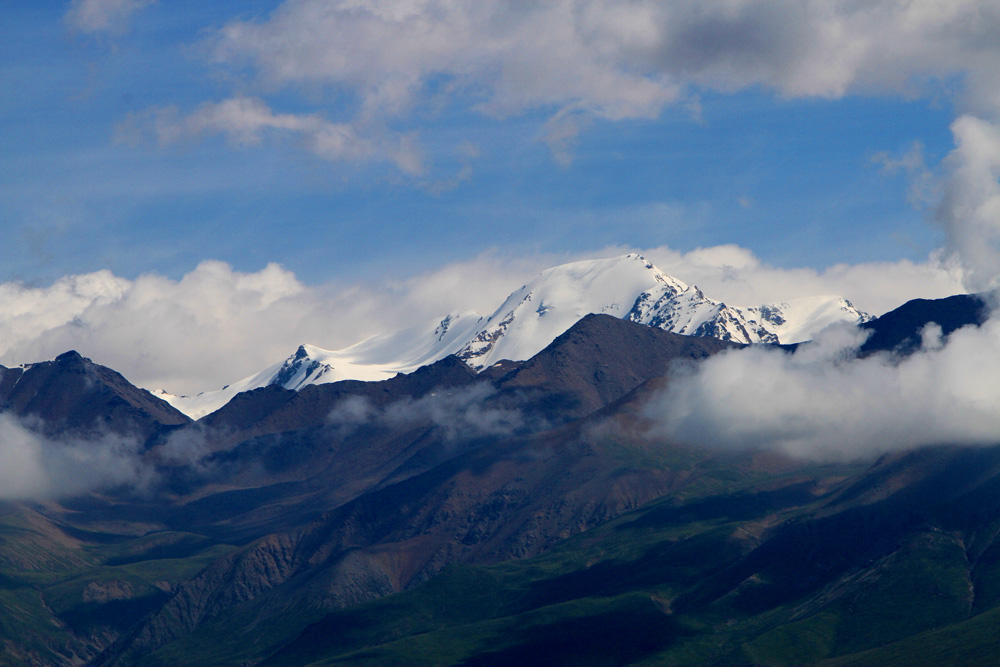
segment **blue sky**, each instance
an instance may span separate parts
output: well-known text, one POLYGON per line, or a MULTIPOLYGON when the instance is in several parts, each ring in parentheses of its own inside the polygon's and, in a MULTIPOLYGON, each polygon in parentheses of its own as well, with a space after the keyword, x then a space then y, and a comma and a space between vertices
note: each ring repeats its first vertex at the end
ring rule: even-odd
POLYGON ((332 348, 387 327, 462 306, 488 310, 536 271, 559 262, 636 250, 712 296, 749 304, 825 291, 844 295, 877 314, 909 298, 994 286, 1000 270, 1000 9, 993 0, 846 3, 826 0, 549 0, 541 2, 446 0, 269 0, 206 3, 189 0, 75 0, 56 2, 4 2, 0 37, 0 364, 34 361, 77 346, 146 384, 228 382, 272 362, 301 341, 332 348), (239 343, 240 328, 257 327, 280 302, 287 330, 239 343), (193 341, 224 339, 236 361, 216 364, 191 355, 193 341), (113 332, 122 328, 136 346, 179 349, 134 363, 113 332), (174 332, 165 321, 195 329, 174 332))
POLYGON ((238 145, 224 135, 207 133, 161 145, 151 137, 127 137, 131 121, 155 109, 173 108, 181 116, 237 95, 258 99, 277 114, 319 114, 332 121, 355 119, 359 84, 336 81, 273 82, 262 79, 261 66, 220 62, 209 54, 218 31, 235 20, 267 25, 281 2, 136 2, 132 12, 106 28, 74 25, 73 3, 7 2, 0 37, 4 75, 0 81, 0 112, 5 130, 0 138, 0 221, 7 241, 0 250, 2 279, 47 283, 62 275, 106 268, 128 278, 151 271, 178 278, 209 257, 248 272, 277 261, 310 284, 382 271, 387 264, 403 276, 495 248, 504 253, 576 253, 615 245, 679 249, 735 242, 777 266, 821 268, 835 263, 924 258, 942 242, 942 235, 909 200, 906 174, 888 174, 872 157, 878 153, 903 154, 917 141, 934 165, 952 148, 953 97, 943 84, 926 94, 793 95, 750 77, 736 93, 685 81, 684 98, 621 119, 591 112, 561 156, 544 141, 548 122, 575 98, 528 100, 499 116, 478 110, 476 90, 447 94, 449 70, 430 70, 410 110, 381 119, 381 131, 414 136, 424 158, 421 171, 408 173, 385 159, 326 159, 304 148, 296 138, 264 135, 255 145, 238 145))

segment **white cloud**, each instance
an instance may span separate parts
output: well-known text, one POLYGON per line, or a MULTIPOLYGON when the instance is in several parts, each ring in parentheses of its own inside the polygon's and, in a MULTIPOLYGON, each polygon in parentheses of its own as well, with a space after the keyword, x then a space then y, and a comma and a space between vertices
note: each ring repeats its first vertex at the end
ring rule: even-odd
POLYGON ((761 85, 791 97, 840 97, 852 91, 913 93, 932 79, 967 76, 969 103, 997 110, 995 62, 1000 55, 1000 43, 994 38, 1000 23, 1000 10, 991 0, 973 0, 864 3, 820 0, 729 0, 724 2, 627 0, 556 0, 542 3, 504 2, 474 3, 451 0, 296 0, 283 3, 267 20, 236 20, 223 27, 210 41, 214 61, 227 65, 250 63, 269 86, 324 84, 355 95, 362 114, 397 116, 412 109, 444 78, 453 97, 461 96, 481 111, 501 117, 534 109, 581 110, 609 120, 656 117, 665 105, 684 98, 690 86, 730 91, 761 85))
MULTIPOLYGON (((593 120, 656 119, 668 105, 697 106, 701 90, 732 92, 759 86, 786 97, 838 98, 851 94, 935 95, 950 87, 961 92, 960 106, 990 122, 1000 118, 1000 39, 1000 6, 991 0, 853 2, 846 0, 678 0, 667 3, 650 0, 553 0, 542 3, 508 1, 481 3, 452 0, 287 0, 266 18, 232 20, 205 39, 211 61, 226 69, 247 68, 258 90, 274 93, 290 88, 302 89, 331 115, 275 113, 260 99, 237 96, 207 105, 185 116, 172 109, 145 112, 161 141, 219 132, 240 146, 260 142, 266 134, 294 136, 311 152, 335 161, 389 162, 408 175, 422 174, 428 167, 412 125, 425 115, 447 107, 500 118, 537 112, 548 118, 539 134, 559 163, 570 164, 576 137, 593 120)), ((961 185, 980 164, 952 170, 941 218, 949 232, 950 250, 959 251, 975 287, 988 283, 983 264, 1000 263, 991 241, 969 234, 989 226, 957 217, 972 205, 958 199, 978 194, 961 185)), ((967 135, 989 135, 972 116, 956 120, 954 164, 973 157, 967 135)), ((926 203, 936 190, 929 171, 912 162, 923 157, 915 151, 903 165, 915 176, 913 198, 926 203)), ((436 191, 447 188, 450 181, 427 186, 436 191)))
POLYGON ((74 30, 87 33, 107 33, 118 34, 126 31, 135 13, 156 2, 156 0, 73 0, 65 17, 67 24, 74 30))
POLYGON ((936 173, 926 165, 922 145, 915 143, 910 150, 897 158, 884 152, 873 155, 873 161, 881 163, 887 172, 905 171, 911 179, 910 201, 915 205, 933 207, 933 217, 946 234, 945 252, 963 268, 965 286, 972 291, 983 291, 1000 287, 1000 127, 995 123, 966 113, 950 124, 955 146, 936 173))
POLYGON ((290 355, 301 342, 338 350, 373 334, 423 323, 459 308, 491 310, 511 291, 554 260, 544 257, 508 259, 488 254, 407 279, 389 276, 377 283, 307 286, 300 283, 291 272, 272 264, 255 273, 242 273, 219 261, 206 261, 177 281, 150 273, 128 281, 106 271, 64 278, 43 289, 12 283, 0 284, 0 361, 7 366, 49 359, 71 348, 122 373, 131 381, 142 386, 189 394, 219 387, 249 375, 290 355))
MULTIPOLYGON (((255 273, 239 273, 223 262, 206 261, 177 281, 150 273, 129 281, 105 271, 64 278, 47 287, 29 287, 16 283, 0 284, 0 363, 8 366, 50 359, 71 348, 120 372, 137 385, 185 394, 218 388, 252 374, 288 356, 302 342, 329 349, 341 349, 373 334, 398 330, 437 319, 450 312, 470 309, 488 315, 514 290, 545 268, 569 261, 622 254, 635 248, 609 248, 575 255, 530 254, 513 257, 490 253, 407 278, 391 275, 391 266, 382 280, 364 284, 303 285, 292 273, 273 263, 255 273)), ((826 293, 842 294, 876 315, 911 298, 945 296, 961 291, 960 273, 932 261, 838 266, 820 272, 810 269, 780 269, 763 264, 751 252, 733 245, 680 253, 665 247, 641 251, 652 261, 672 275, 734 305, 752 305, 826 293)))
POLYGON ((944 195, 937 211, 937 218, 946 231, 949 249, 953 250, 961 260, 967 271, 967 281, 970 289, 983 290, 1000 286, 1000 172, 1000 129, 996 125, 972 116, 962 116, 953 123, 951 127, 957 146, 944 161, 948 174, 944 182, 944 195))
POLYGON ((939 298, 965 292, 964 273, 959 265, 938 253, 919 263, 906 260, 857 264, 838 264, 824 269, 775 267, 763 262, 749 250, 735 245, 721 245, 682 253, 666 247, 643 249, 641 253, 664 271, 689 284, 697 285, 710 297, 733 305, 748 306, 785 301, 790 299, 827 294, 842 296, 850 300, 859 308, 873 315, 880 315, 913 298, 939 298))
POLYGON ((92 306, 106 306, 122 298, 130 285, 129 281, 115 276, 109 271, 103 270, 89 274, 63 277, 50 286, 43 288, 26 286, 19 283, 0 283, 0 347, 7 348, 19 342, 32 339, 43 332, 71 321, 92 306))
POLYGON ((74 495, 85 491, 122 485, 142 488, 153 479, 153 470, 141 461, 139 443, 135 440, 113 435, 88 439, 60 438, 52 439, 42 436, 31 420, 23 421, 8 413, 0 413, 0 500, 42 499, 74 495))
POLYGON ((619 35, 605 37, 601 28, 603 17, 591 15, 584 3, 562 2, 534 3, 473 3, 444 0, 371 2, 306 0, 285 3, 265 21, 234 21, 222 28, 212 42, 214 61, 228 65, 249 61, 270 85, 322 83, 355 94, 360 116, 398 116, 418 105, 432 79, 447 78, 452 94, 466 93, 483 112, 500 117, 540 106, 582 105, 604 118, 652 117, 678 94, 676 86, 634 66, 624 40, 635 36, 626 24, 642 18, 629 16, 618 22, 619 35))
POLYGON ((0 342, 5 364, 51 358, 61 350, 74 349, 122 372, 134 382, 184 391, 198 391, 216 386, 216 378, 224 378, 223 383, 241 377, 239 368, 258 368, 289 353, 288 342, 293 336, 320 337, 332 304, 324 303, 319 295, 300 284, 292 274, 273 264, 256 273, 241 274, 220 262, 205 261, 178 282, 151 273, 131 281, 118 280, 111 289, 81 309, 77 300, 56 324, 56 315, 64 299, 60 290, 38 290, 31 295, 41 304, 39 317, 24 317, 17 335, 0 342))
POLYGON ((413 135, 396 136, 382 132, 374 132, 369 128, 359 128, 353 124, 328 121, 318 114, 277 114, 259 98, 235 97, 202 106, 187 116, 182 116, 176 107, 155 108, 131 114, 118 126, 116 134, 119 141, 139 143, 147 136, 153 136, 161 147, 200 136, 224 135, 236 148, 259 145, 267 135, 289 136, 297 139, 309 151, 327 160, 352 162, 385 161, 392 163, 404 173, 415 175, 423 172, 423 157, 413 135))
POLYGON ((690 445, 735 448, 773 448, 792 455, 824 459, 843 459, 934 444, 992 444, 1000 441, 1000 377, 994 372, 1000 361, 1000 320, 992 319, 979 328, 969 326, 953 333, 942 346, 939 329, 925 331, 923 350, 900 361, 884 354, 858 359, 852 355, 861 341, 857 330, 831 329, 815 343, 802 346, 792 355, 773 349, 750 348, 721 354, 692 369, 676 373, 664 393, 650 401, 645 410, 657 435, 690 445))

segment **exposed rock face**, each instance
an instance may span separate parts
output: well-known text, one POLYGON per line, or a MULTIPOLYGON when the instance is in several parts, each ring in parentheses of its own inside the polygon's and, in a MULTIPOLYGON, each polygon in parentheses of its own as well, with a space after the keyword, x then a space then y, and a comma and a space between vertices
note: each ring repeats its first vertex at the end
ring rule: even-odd
POLYGON ((84 602, 95 602, 102 603, 114 600, 120 600, 129 599, 135 596, 136 592, 134 587, 130 582, 118 579, 119 580, 101 581, 95 581, 88 583, 82 594, 82 598, 84 602))

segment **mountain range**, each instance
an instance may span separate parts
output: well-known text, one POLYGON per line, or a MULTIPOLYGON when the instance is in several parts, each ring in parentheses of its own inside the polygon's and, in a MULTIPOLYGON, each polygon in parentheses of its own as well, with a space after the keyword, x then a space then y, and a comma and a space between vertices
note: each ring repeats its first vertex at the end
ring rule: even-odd
MULTIPOLYGON (((650 428, 649 406, 680 374, 754 344, 785 353, 823 323, 845 319, 868 332, 857 354, 897 360, 919 351, 927 324, 936 322, 944 336, 985 323, 990 311, 984 296, 912 301, 873 320, 833 299, 740 310, 712 302, 633 255, 609 261, 557 267, 516 292, 488 319, 458 317, 435 334, 454 351, 441 357, 433 339, 402 333, 399 361, 426 362, 372 379, 338 378, 340 360, 321 373, 316 349, 305 348, 197 420, 76 352, 0 372, 0 418, 23 439, 0 448, 8 456, 37 444, 47 456, 70 462, 67 480, 89 474, 79 452, 113 450, 134 476, 96 482, 90 489, 0 501, 0 665, 429 665, 840 665, 993 664, 1000 595, 1000 446, 936 446, 832 463, 798 459, 773 451, 676 444, 650 428)), ((389 336, 354 347, 388 350, 389 336)))
POLYGON ((680 334, 711 337, 741 343, 796 343, 809 339, 832 322, 863 323, 872 318, 842 297, 820 296, 749 307, 735 307, 706 297, 696 286, 689 286, 659 269, 640 255, 632 254, 613 258, 575 262, 548 269, 514 292, 487 318, 471 311, 454 312, 424 325, 368 339, 343 350, 331 351, 304 344, 285 360, 219 390, 203 392, 194 396, 176 396, 159 389, 155 394, 192 418, 198 419, 222 407, 237 394, 270 384, 296 390, 305 386, 347 380, 378 380, 411 371, 454 354, 478 372, 502 360, 522 361, 534 355, 587 314, 600 313, 680 334))

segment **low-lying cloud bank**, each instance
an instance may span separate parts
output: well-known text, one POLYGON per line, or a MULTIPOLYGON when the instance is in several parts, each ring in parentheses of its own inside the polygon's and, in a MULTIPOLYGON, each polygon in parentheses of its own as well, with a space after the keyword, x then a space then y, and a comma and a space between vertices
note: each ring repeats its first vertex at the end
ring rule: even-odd
POLYGON ((15 283, 0 284, 0 363, 9 366, 51 359, 70 348, 117 370, 137 385, 187 394, 216 389, 283 359, 304 342, 336 350, 375 334, 421 324, 459 308, 491 308, 540 268, 538 261, 506 260, 485 255, 471 262, 456 263, 414 278, 387 279, 379 283, 309 286, 300 282, 293 273, 273 263, 255 273, 242 273, 219 261, 204 261, 178 281, 148 273, 130 281, 105 271, 65 277, 45 288, 15 283), (473 273, 497 277, 477 285, 466 277, 473 273))
POLYGON ((35 422, 18 418, 8 413, 0 413, 0 500, 43 499, 70 496, 92 490, 127 485, 138 489, 145 488, 154 478, 155 472, 140 457, 140 443, 135 439, 113 434, 89 438, 58 437, 50 438, 42 435, 35 422))
POLYGON ((638 250, 671 275, 702 288, 709 296, 742 306, 825 293, 843 295, 875 315, 916 297, 935 298, 963 291, 961 271, 932 257, 923 263, 903 262, 836 266, 821 272, 810 269, 783 269, 765 265, 748 250, 735 246, 720 246, 683 253, 665 247, 650 249, 616 247, 578 255, 540 254, 510 259, 491 252, 410 278, 395 277, 367 284, 304 285, 288 270, 273 264, 253 273, 239 273, 223 262, 205 261, 178 281, 150 273, 129 281, 105 271, 66 277, 45 288, 13 283, 0 284, 0 364, 9 366, 51 359, 70 348, 115 369, 137 385, 185 394, 217 389, 289 356, 301 342, 336 350, 373 335, 428 322, 457 310, 472 310, 489 315, 507 295, 545 268, 576 259, 612 256, 638 250))
POLYGON ((648 403, 645 414, 652 420, 654 434, 684 444, 727 448, 774 449, 798 457, 841 460, 928 445, 947 444, 987 445, 1000 443, 1000 331, 1000 318, 993 317, 980 327, 964 327, 942 340, 940 326, 927 325, 919 352, 901 359, 885 352, 861 359, 854 356, 864 339, 863 331, 847 327, 830 328, 814 342, 800 347, 791 354, 779 350, 756 347, 722 353, 693 368, 678 369, 666 390, 648 403))
POLYGON ((199 476, 216 474, 225 469, 213 457, 213 440, 218 434, 194 425, 171 432, 151 450, 142 439, 126 434, 110 432, 95 433, 51 432, 45 421, 33 416, 20 416, 7 412, 0 412, 0 500, 40 500, 64 498, 95 491, 122 490, 143 495, 152 492, 168 478, 177 474, 199 476))

